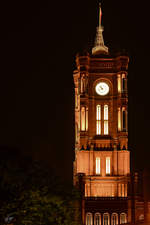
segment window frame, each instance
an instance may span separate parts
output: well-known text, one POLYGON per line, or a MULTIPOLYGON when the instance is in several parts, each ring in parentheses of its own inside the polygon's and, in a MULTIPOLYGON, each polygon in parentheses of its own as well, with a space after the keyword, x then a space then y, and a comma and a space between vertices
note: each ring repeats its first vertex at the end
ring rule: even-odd
POLYGON ((82 107, 81 105, 80 114, 80 130, 81 132, 85 132, 88 131, 88 107, 83 105, 82 107))
POLYGON ((92 213, 88 212, 87 214, 86 212, 86 225, 94 225, 93 224, 93 217, 92 213), (87 220, 88 216, 90 216, 90 224, 89 224, 87 220))
POLYGON ((110 223, 110 217, 109 213, 104 213, 103 216, 103 225, 109 225, 110 223), (106 214, 108 217, 108 224, 105 224, 104 218, 106 214))
POLYGON ((111 225, 117 225, 118 223, 118 214, 116 213, 112 213, 111 218, 111 225), (116 216, 116 224, 113 224, 113 216, 116 216))
POLYGON ((118 107, 118 131, 121 131, 121 107, 118 107))
POLYGON ((103 121, 104 129, 103 131, 104 135, 108 135, 109 133, 109 122, 108 124, 109 118, 109 108, 108 104, 104 104, 103 108, 104 112, 103 114, 104 118, 104 123, 103 121))
POLYGON ((122 87, 121 82, 122 84, 121 79, 121 74, 118 74, 117 83, 118 94, 119 93, 121 93, 122 89, 122 88, 121 85, 122 87))
POLYGON ((100 104, 96 105, 96 135, 101 135, 102 133, 102 129, 101 114, 101 109, 102 109, 100 104))
POLYGON ((94 225, 97 225, 96 222, 96 216, 99 216, 99 224, 98 225, 101 225, 101 214, 97 212, 96 214, 95 212, 94 219, 94 225))
POLYGON ((105 103, 103 104, 97 104, 96 107, 96 135, 109 135, 109 104, 105 104, 105 103))
POLYGON ((100 157, 96 157, 96 168, 95 169, 96 175, 100 175, 101 173, 101 161, 100 157))
POLYGON ((106 164, 106 175, 110 175, 111 173, 111 157, 109 156, 107 156, 105 160, 106 164), (109 165, 107 164, 109 161, 109 165))
POLYGON ((124 224, 127 223, 127 214, 123 212, 123 213, 120 214, 120 224, 124 224), (126 216, 125 217, 125 223, 122 223, 121 218, 122 215, 126 216))

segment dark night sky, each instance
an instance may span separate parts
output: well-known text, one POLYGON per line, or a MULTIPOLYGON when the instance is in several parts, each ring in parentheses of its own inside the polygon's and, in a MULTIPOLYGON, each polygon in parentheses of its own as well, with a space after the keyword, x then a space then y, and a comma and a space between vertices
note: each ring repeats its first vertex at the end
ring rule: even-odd
MULTIPOLYGON (((1 148, 7 147, 13 150, 15 148, 21 152, 42 159, 55 169, 62 177, 64 172, 66 178, 70 179, 72 171, 72 162, 74 155, 73 151, 74 139, 74 129, 73 125, 74 117, 73 111, 74 107, 73 77, 72 74, 74 68, 75 54, 85 48, 94 41, 96 28, 98 21, 98 0, 78 0, 74 1, 43 1, 34 3, 30 1, 13 1, 9 3, 5 1, 0 5, 0 53, 1 57, 0 64, 0 144, 1 148)), ((103 23, 105 30, 104 35, 105 43, 108 47, 117 49, 122 48, 126 49, 129 53, 130 58, 129 73, 129 146, 132 152, 132 157, 135 167, 140 169, 149 166, 150 146, 149 130, 150 124, 150 100, 149 67, 150 41, 149 26, 150 16, 148 2, 137 4, 137 1, 133 0, 119 1, 121 0, 105 0, 102 5, 103 11, 103 23)))

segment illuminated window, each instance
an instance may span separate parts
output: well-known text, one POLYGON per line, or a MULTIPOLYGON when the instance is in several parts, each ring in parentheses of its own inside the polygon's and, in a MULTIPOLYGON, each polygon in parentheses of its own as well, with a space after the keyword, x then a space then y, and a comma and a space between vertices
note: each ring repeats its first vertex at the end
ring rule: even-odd
POLYGON ((118 214, 117 213, 113 213, 111 217, 111 225, 117 225, 118 223, 118 214))
POLYGON ((110 174, 110 157, 106 157, 106 174, 110 174))
POLYGON ((97 105, 96 110, 96 133, 97 135, 101 135, 103 133, 104 135, 108 135, 109 131, 108 120, 109 113, 108 109, 108 105, 104 105, 104 109, 103 113, 104 112, 102 120, 101 119, 101 105, 97 105), (102 123, 103 121, 103 125, 102 123))
POLYGON ((86 225, 92 225, 92 214, 91 213, 87 213, 86 216, 86 225))
POLYGON ((127 197, 127 191, 128 187, 127 189, 127 184, 125 184, 125 197, 127 197))
POLYGON ((99 135, 101 134, 101 106, 99 105, 97 105, 96 110, 96 134, 99 135))
POLYGON ((88 129, 88 108, 84 106, 85 107, 81 107, 81 131, 87 131, 88 129))
POLYGON ((109 214, 108 213, 104 213, 103 218, 103 225, 109 225, 109 214))
POLYGON ((75 98, 75 106, 77 109, 78 105, 78 95, 76 93, 75 98))
POLYGON ((126 196, 125 195, 125 191, 124 188, 125 190, 125 185, 124 184, 120 185, 122 186, 122 197, 126 196))
POLYGON ((127 218, 126 213, 121 213, 120 216, 120 224, 128 223, 127 222, 127 218))
POLYGON ((104 121, 104 134, 107 135, 108 135, 108 121, 104 121))
POLYGON ((118 78, 118 93, 122 92, 121 91, 121 77, 119 73, 118 78))
POLYGON ((96 159, 96 174, 100 174, 100 158, 98 156, 96 159))
POLYGON ((121 184, 119 182, 118 187, 118 196, 121 197, 121 184))
POLYGON ((120 193, 118 193, 120 197, 127 197, 127 184, 123 184, 123 182, 121 185, 121 182, 118 186, 118 192, 120 193))
POLYGON ((119 106, 118 111, 118 131, 121 131, 121 111, 119 106))
POLYGON ((108 105, 104 105, 104 120, 108 120, 108 105))
POLYGON ((108 105, 104 105, 104 135, 108 135, 108 105))
POLYGON ((96 213, 95 215, 95 219, 94 217, 95 221, 94 225, 101 225, 101 217, 100 213, 96 213))
POLYGON ((86 108, 86 132, 88 129, 88 108, 86 108))
POLYGON ((85 131, 85 119, 86 115, 85 111, 85 107, 82 107, 81 110, 81 131, 85 131))

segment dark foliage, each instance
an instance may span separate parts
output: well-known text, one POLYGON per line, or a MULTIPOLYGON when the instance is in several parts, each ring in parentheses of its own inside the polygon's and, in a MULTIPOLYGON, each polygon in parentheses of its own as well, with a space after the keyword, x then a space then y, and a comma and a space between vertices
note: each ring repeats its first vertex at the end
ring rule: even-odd
POLYGON ((6 154, 1 157, 0 164, 0 197, 1 201, 0 216, 0 224, 7 224, 13 222, 14 225, 30 225, 34 224, 39 225, 54 224, 63 225, 75 225, 75 213, 78 218, 78 207, 76 207, 78 200, 79 196, 76 190, 63 184, 58 177, 54 176, 52 171, 46 168, 42 163, 29 159, 25 159, 21 157, 13 157, 7 158, 6 154))

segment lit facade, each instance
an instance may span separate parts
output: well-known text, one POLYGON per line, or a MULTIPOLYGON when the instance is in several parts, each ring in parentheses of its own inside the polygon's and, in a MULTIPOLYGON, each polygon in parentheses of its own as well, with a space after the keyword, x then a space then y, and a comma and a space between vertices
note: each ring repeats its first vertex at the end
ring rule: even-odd
MULTIPOLYGON (((85 225, 111 225, 122 224, 132 222, 133 213, 132 206, 131 188, 130 163, 130 152, 128 148, 128 90, 127 86, 128 70, 129 57, 125 54, 113 55, 109 53, 108 48, 104 45, 103 34, 102 36, 103 29, 101 22, 101 7, 100 10, 100 22, 97 31, 95 45, 92 50, 92 54, 87 53, 83 55, 76 55, 76 65, 77 69, 74 71, 75 99, 75 150, 74 173, 74 185, 79 186, 82 192, 82 223, 85 225)), ((137 213, 137 221, 143 214, 143 206, 141 212, 137 213)), ((135 186, 137 183, 136 178, 134 178, 135 186)), ((141 204, 137 200, 136 205, 141 204)))

